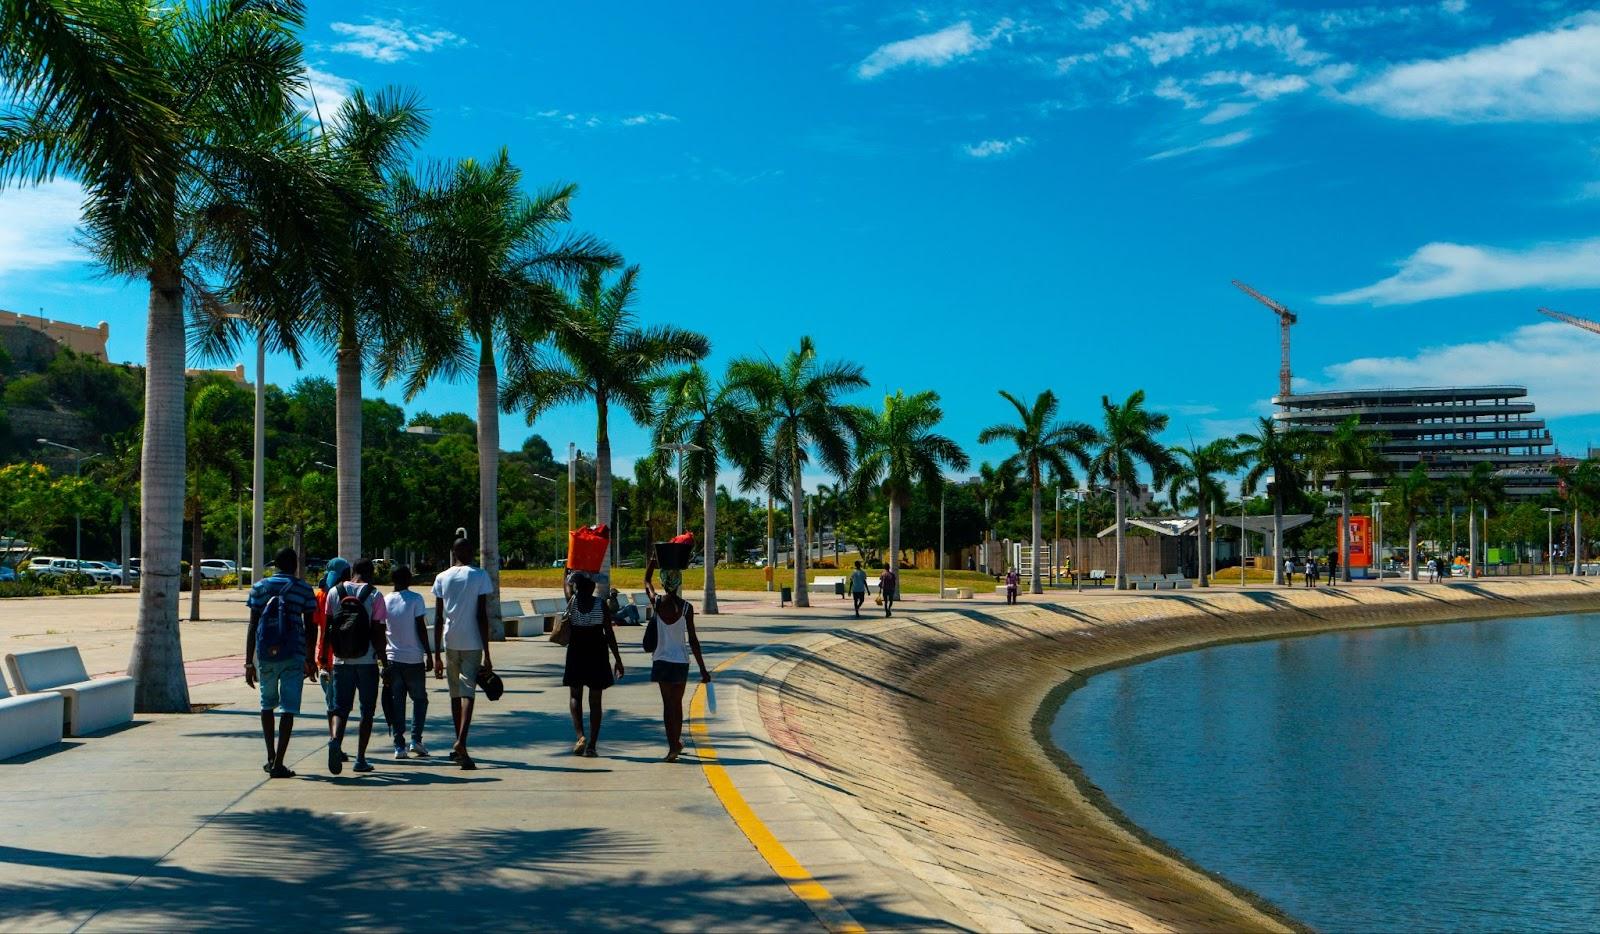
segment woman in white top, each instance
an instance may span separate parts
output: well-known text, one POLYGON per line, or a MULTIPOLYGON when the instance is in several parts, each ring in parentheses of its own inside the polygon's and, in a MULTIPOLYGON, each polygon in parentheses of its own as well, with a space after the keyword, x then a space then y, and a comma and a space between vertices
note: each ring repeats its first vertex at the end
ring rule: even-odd
POLYGON ((656 562, 652 556, 647 566, 644 583, 655 612, 653 624, 657 638, 652 663, 651 680, 659 685, 663 706, 663 721, 670 749, 662 761, 672 762, 677 760, 682 750, 683 702, 691 653, 699 669, 701 683, 710 683, 711 675, 705 665, 694 626, 692 606, 681 597, 682 571, 663 570, 663 583, 666 593, 657 595, 652 582, 656 562))

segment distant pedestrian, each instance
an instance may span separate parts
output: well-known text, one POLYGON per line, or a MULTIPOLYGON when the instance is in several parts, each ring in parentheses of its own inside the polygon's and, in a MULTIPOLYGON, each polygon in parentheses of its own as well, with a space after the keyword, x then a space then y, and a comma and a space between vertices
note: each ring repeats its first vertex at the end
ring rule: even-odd
POLYGON ((315 610, 315 595, 310 585, 298 577, 298 555, 292 548, 279 551, 274 559, 275 573, 253 585, 247 601, 250 613, 246 636, 245 675, 248 686, 259 687, 261 724, 268 757, 263 769, 273 778, 290 778, 296 775, 284 765, 295 717, 299 711, 304 683, 314 675, 314 635, 309 623, 315 610), (274 712, 279 716, 275 731, 274 712))
POLYGON ((1328 566, 1328 577, 1330 586, 1337 586, 1339 569, 1339 561, 1338 552, 1329 555, 1328 566))
POLYGON ((432 589, 435 599, 434 645, 443 648, 443 659, 435 654, 434 671, 436 679, 447 676, 455 738, 450 755, 463 770, 475 770, 476 766, 468 751, 468 738, 474 707, 477 682, 480 671, 493 671, 489 648, 488 596, 494 587, 487 572, 470 564, 473 554, 470 542, 461 537, 452 546, 453 565, 436 576, 432 589))
POLYGON ((1316 560, 1313 556, 1308 555, 1305 561, 1304 569, 1305 583, 1306 587, 1312 589, 1316 588, 1318 584, 1318 569, 1316 560))
POLYGON ((359 709, 358 744, 353 771, 364 773, 375 770, 366 757, 376 715, 380 679, 378 658, 386 652, 385 627, 378 625, 387 619, 387 603, 372 581, 374 567, 371 559, 361 559, 352 566, 352 579, 336 585, 328 595, 325 605, 326 624, 320 634, 333 653, 333 678, 336 701, 334 732, 329 744, 328 767, 332 774, 340 774, 344 759, 342 746, 351 712, 359 709))
MULTIPOLYGON (((343 557, 334 557, 327 562, 316 592, 316 606, 313 621, 315 632, 317 678, 324 697, 328 737, 331 744, 336 732, 336 726, 338 705, 334 679, 334 656, 332 644, 324 638, 328 620, 326 609, 329 596, 337 586, 351 578, 351 564, 343 557)), ((341 762, 349 760, 349 756, 340 751, 341 762)))
POLYGON ((1006 601, 1008 605, 1017 604, 1018 596, 1020 585, 1020 576, 1018 572, 1015 568, 1010 568, 1005 575, 1005 585, 1006 601))
POLYGON ((400 564, 393 573, 393 591, 386 599, 386 655, 384 711, 393 739, 395 760, 404 760, 410 755, 426 758, 430 754, 422 741, 428 705, 427 674, 435 666, 437 659, 426 632, 427 606, 423 596, 410 589, 414 577, 409 566, 400 564), (408 697, 411 705, 411 726, 409 747, 406 740, 406 704, 408 697))
POLYGON ((1294 564, 1293 559, 1286 557, 1283 562, 1284 586, 1293 586, 1294 564))
POLYGON ((616 639, 611 616, 605 602, 595 597, 595 580, 586 573, 573 574, 573 594, 566 611, 569 629, 563 684, 569 688, 569 710, 576 739, 572 754, 589 757, 598 757, 598 742, 603 716, 602 692, 625 674, 616 639), (584 733, 583 710, 585 690, 589 701, 589 731, 584 733), (607 649, 614 659, 614 665, 607 665, 607 649))
POLYGON ((898 596, 898 575, 890 565, 886 565, 879 578, 880 596, 886 617, 892 616, 892 605, 898 596))
POLYGON ((861 562, 856 560, 850 579, 850 585, 855 617, 860 619, 860 611, 866 597, 868 588, 867 578, 861 562))
POLYGON ((664 594, 656 595, 652 584, 653 558, 644 573, 646 591, 655 608, 655 645, 652 655, 651 681, 658 684, 663 704, 663 723, 669 747, 663 762, 674 762, 682 752, 683 699, 686 688, 691 653, 699 671, 700 683, 710 683, 711 676, 703 660, 701 648, 694 626, 692 605, 681 598, 681 573, 663 570, 664 594))

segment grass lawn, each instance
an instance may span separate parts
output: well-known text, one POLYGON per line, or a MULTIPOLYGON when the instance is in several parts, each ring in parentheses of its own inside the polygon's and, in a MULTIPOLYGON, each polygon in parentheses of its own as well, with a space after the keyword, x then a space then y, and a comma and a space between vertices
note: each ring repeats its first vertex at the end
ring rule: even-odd
MULTIPOLYGON (((560 588, 564 571, 560 568, 538 568, 523 570, 505 570, 501 572, 501 587, 539 587, 560 588)), ((764 569, 756 568, 719 568, 715 571, 718 591, 765 591, 764 569)), ((901 572, 901 592, 934 594, 938 586, 938 570, 908 569, 901 572)), ((976 588, 993 587, 993 577, 979 572, 948 570, 945 574, 946 587, 970 586, 976 588)), ((643 588, 643 570, 636 568, 620 568, 613 571, 613 583, 619 590, 636 591, 643 588)), ((699 590, 703 583, 703 569, 693 568, 684 572, 685 589, 699 590)), ((830 569, 808 569, 808 581, 821 577, 847 576, 847 572, 830 569)), ((793 580, 793 569, 775 569, 775 586, 780 587, 793 580)), ((869 579, 875 583, 878 572, 869 571, 869 579)))

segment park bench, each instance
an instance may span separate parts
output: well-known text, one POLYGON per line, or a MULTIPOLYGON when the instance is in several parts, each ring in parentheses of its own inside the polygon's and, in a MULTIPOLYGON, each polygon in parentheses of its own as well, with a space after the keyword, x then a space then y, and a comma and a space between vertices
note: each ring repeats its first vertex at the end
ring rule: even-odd
POLYGON ((547 633, 552 631, 558 618, 566 612, 567 602, 564 598, 543 598, 534 600, 532 612, 529 617, 530 620, 539 620, 541 631, 547 633))
POLYGON ((62 740, 64 720, 64 699, 59 693, 46 693, 15 696, 8 692, 4 679, 0 677, 0 761, 58 743, 62 740))
POLYGON ((1192 582, 1180 573, 1171 573, 1163 575, 1163 580, 1171 584, 1171 589, 1189 589, 1193 586, 1192 582))
POLYGON ((637 592, 630 595, 631 604, 639 609, 643 621, 647 622, 654 616, 654 607, 645 592, 637 592))
POLYGON ((1101 586, 1105 583, 1107 576, 1107 572, 1103 569, 1091 569, 1087 578, 1097 586, 1101 586))
POLYGON ((5 659, 6 669, 12 683, 21 694, 52 692, 63 697, 66 735, 79 736, 127 723, 133 719, 134 681, 131 677, 119 676, 90 680, 76 646, 63 646, 6 654, 5 659))
POLYGON ((527 618, 520 601, 500 601, 500 612, 504 635, 508 637, 519 637, 524 622, 527 618))
POLYGON ((838 593, 842 594, 846 579, 838 576, 829 576, 825 577, 817 577, 808 584, 808 593, 838 593))

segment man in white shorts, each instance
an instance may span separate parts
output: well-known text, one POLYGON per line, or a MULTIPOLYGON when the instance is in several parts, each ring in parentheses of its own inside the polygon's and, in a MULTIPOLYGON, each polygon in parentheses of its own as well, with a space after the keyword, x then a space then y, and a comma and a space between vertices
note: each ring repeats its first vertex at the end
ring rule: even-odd
POLYGON ((475 764, 468 753, 467 744, 474 704, 476 684, 480 670, 493 670, 489 651, 487 599, 492 592, 492 582, 486 572, 471 565, 472 549, 468 540, 458 538, 452 549, 454 564, 435 578, 431 592, 436 597, 435 645, 443 648, 443 658, 435 657, 435 678, 445 678, 447 673, 452 715, 456 730, 456 741, 449 756, 465 770, 475 769, 475 764))

